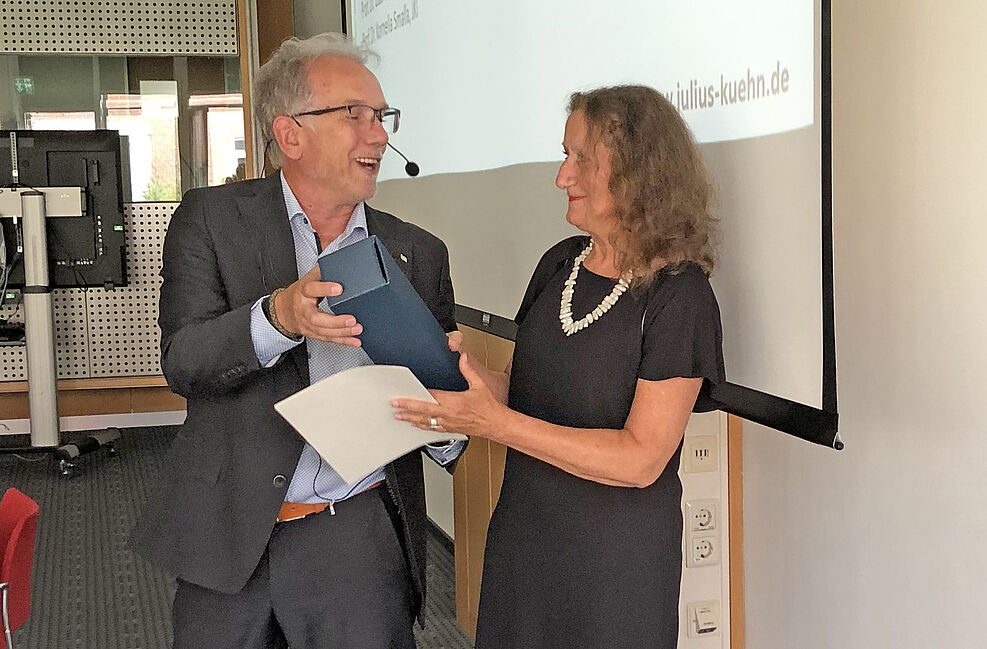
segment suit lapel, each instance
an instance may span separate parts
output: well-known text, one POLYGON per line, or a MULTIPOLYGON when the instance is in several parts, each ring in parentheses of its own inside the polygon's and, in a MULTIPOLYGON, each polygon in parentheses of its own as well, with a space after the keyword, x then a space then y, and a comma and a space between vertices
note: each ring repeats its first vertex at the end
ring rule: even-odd
POLYGON ((280 174, 273 174, 259 183, 256 193, 238 197, 237 201, 240 215, 256 243, 260 255, 262 276, 265 290, 269 292, 276 288, 288 286, 298 278, 293 240, 284 201, 280 178, 280 174))
MULTIPOLYGON (((256 193, 238 197, 237 202, 240 216, 258 247, 264 289, 267 294, 277 288, 285 287, 298 279, 294 242, 285 205, 279 172, 264 179, 258 184, 256 193)), ((289 351, 288 356, 294 363, 304 384, 309 384, 307 345, 301 343, 289 351)))
POLYGON ((411 241, 400 233, 394 226, 397 222, 389 218, 385 218, 380 212, 365 204, 365 211, 367 220, 368 234, 378 236, 389 252, 397 265, 411 281, 413 265, 413 245, 411 241))

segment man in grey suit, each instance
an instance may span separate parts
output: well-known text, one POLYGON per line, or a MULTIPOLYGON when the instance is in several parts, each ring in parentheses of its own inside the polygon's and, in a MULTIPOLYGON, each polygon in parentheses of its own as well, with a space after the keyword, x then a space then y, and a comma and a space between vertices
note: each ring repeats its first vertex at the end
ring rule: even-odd
MULTIPOLYGON (((324 34, 310 39, 285 41, 255 79, 255 112, 279 175, 188 192, 174 215, 165 240, 160 307, 163 371, 172 389, 187 398, 188 416, 172 447, 165 483, 154 491, 134 538, 135 548, 179 578, 173 613, 176 648, 414 648, 413 620, 422 616, 425 593, 425 508, 421 456, 416 451, 348 484, 273 410, 273 404, 335 371, 370 363, 358 342, 362 328, 351 316, 326 314, 317 307, 320 298, 341 292, 339 284, 320 281, 316 258, 374 234, 380 237, 446 332, 456 329, 446 246, 432 234, 364 204, 375 193, 377 172, 390 132, 396 131, 401 113, 387 105, 377 79, 364 65, 368 53, 339 35, 324 34)), ((463 446, 425 447, 431 458, 450 469, 463 446)), ((333 426, 333 413, 326 411, 325 426, 333 426)))

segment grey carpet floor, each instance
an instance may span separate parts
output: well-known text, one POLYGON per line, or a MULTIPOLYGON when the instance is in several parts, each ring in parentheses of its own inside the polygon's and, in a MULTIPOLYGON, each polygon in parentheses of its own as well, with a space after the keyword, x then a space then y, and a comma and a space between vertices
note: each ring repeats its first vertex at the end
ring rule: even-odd
MULTIPOLYGON (((41 510, 35 553, 32 587, 32 617, 12 638, 17 649, 167 649, 172 641, 170 610, 175 581, 131 552, 126 545, 147 494, 157 480, 167 448, 177 429, 173 427, 124 429, 114 457, 101 450, 80 459, 74 477, 60 478, 54 461, 48 455, 0 455, 0 493, 12 485, 38 501, 41 510)), ((427 629, 415 629, 420 649, 472 649, 472 641, 455 624, 454 560, 446 543, 436 535, 429 538, 427 629)), ((62 442, 80 435, 65 433, 62 442)))

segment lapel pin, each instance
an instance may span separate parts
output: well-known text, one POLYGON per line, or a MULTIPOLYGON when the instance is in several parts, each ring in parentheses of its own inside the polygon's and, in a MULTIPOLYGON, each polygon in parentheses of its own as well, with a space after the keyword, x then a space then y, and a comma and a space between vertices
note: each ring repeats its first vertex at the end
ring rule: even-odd
POLYGON ((398 255, 399 256, 402 262, 407 263, 408 261, 407 257, 402 253, 398 255))

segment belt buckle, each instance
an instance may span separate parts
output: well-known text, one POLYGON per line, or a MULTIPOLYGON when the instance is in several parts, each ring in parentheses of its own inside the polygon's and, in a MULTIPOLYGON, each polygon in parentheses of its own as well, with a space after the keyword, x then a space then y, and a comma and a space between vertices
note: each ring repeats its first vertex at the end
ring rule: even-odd
POLYGON ((305 518, 309 514, 299 514, 288 518, 284 518, 278 517, 277 522, 289 522, 305 518))
POLYGON ((301 519, 313 514, 321 513, 328 508, 331 514, 335 515, 335 511, 333 506, 334 502, 330 500, 328 503, 322 503, 323 507, 321 509, 313 510, 303 511, 287 518, 281 518, 280 511, 276 522, 289 522, 301 519))

